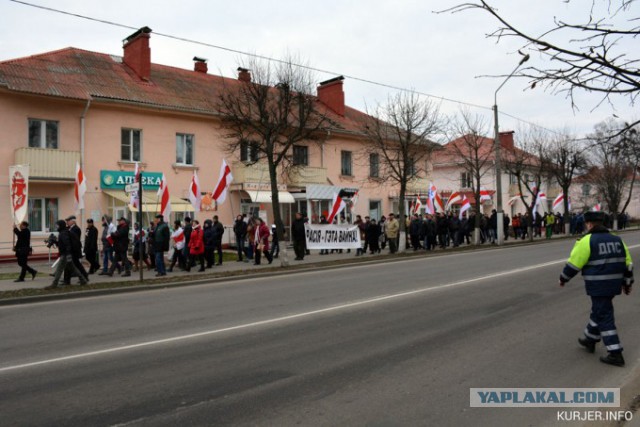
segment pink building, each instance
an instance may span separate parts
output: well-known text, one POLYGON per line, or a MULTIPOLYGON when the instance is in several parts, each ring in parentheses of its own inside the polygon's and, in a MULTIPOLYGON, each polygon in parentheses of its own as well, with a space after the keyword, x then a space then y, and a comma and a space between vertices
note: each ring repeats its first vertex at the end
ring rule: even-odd
MULTIPOLYGON (((268 175, 264 164, 247 165, 248 149, 233 155, 225 154, 225 142, 215 106, 223 82, 237 84, 238 80, 208 74, 206 61, 195 57, 193 71, 151 63, 150 30, 145 27, 125 39, 123 57, 71 48, 0 62, 0 125, 2 141, 0 148, 0 200, 5 200, 7 208, 0 209, 0 222, 7 225, 0 233, 0 253, 8 254, 11 244, 8 173, 9 165, 26 164, 30 165, 29 218, 36 252, 43 252, 36 242, 48 235, 57 219, 76 213, 83 224, 88 217, 99 223, 102 215, 131 217, 132 209, 124 189, 132 180, 135 161, 139 163, 145 174, 145 222, 152 219, 158 209, 156 194, 161 175, 165 174, 172 197, 173 219, 192 215, 201 220, 217 215, 225 226, 231 226, 235 215, 242 213, 266 216, 268 222, 273 222, 268 175), (234 181, 227 201, 216 208, 205 196, 204 211, 194 213, 187 199, 187 188, 195 169, 204 191, 212 191, 217 180, 223 156, 232 167, 234 181), (75 212, 73 194, 76 161, 82 165, 88 184, 83 212, 75 212)), ((286 226, 295 212, 302 212, 313 221, 329 210, 333 194, 340 188, 357 189, 359 197, 353 213, 378 217, 397 209, 397 188, 371 179, 376 173, 376 165, 362 156, 364 140, 359 130, 364 114, 345 105, 342 77, 318 84, 317 100, 328 108, 333 127, 320 144, 301 144, 293 150, 301 167, 283 177, 278 186, 286 226)), ((414 187, 426 188, 427 178, 415 179, 414 187)), ((237 79, 251 79, 249 71, 241 69, 237 79)), ((229 229, 224 237, 231 238, 229 229)))

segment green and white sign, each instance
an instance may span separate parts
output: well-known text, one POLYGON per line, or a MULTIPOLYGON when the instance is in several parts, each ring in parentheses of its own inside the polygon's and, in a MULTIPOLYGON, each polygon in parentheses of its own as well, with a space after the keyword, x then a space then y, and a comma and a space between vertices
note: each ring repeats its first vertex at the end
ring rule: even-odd
MULTIPOLYGON (((109 189, 124 190, 127 185, 134 183, 134 173, 129 171, 118 171, 102 170, 100 173, 100 179, 101 189, 109 189)), ((143 172, 142 177, 143 189, 157 189, 160 185, 162 178, 162 173, 156 172, 143 172)))

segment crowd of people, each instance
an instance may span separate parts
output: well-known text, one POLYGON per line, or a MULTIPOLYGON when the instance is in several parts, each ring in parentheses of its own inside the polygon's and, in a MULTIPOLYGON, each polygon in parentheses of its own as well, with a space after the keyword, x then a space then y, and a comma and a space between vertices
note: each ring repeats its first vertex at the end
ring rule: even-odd
MULTIPOLYGON (((146 229, 135 222, 131 232, 128 219, 120 217, 115 225, 109 215, 103 215, 100 231, 94 224, 93 218, 88 219, 84 234, 76 222, 76 217, 72 215, 56 223, 57 236, 52 234, 47 241, 47 247, 58 247, 59 257, 49 289, 57 288, 62 278, 62 285, 71 285, 71 277, 77 277, 81 285, 88 283, 90 274, 113 276, 116 271, 124 277, 131 276, 131 272, 143 268, 156 271, 156 277, 161 277, 177 269, 188 272, 199 266, 199 273, 223 264, 223 238, 225 228, 216 216, 203 222, 185 216, 184 221, 175 220, 171 228, 162 215, 157 215, 146 229), (83 257, 89 266, 88 272, 82 263, 83 257)), ((473 212, 460 218, 453 213, 416 214, 406 219, 407 246, 415 251, 441 249, 472 243, 476 220, 479 224, 478 230, 480 243, 497 243, 497 213, 494 209, 490 215, 481 214, 478 219, 473 212)), ((238 214, 233 225, 234 240, 238 262, 261 264, 263 256, 270 265, 279 256, 280 246, 276 225, 268 226, 262 218, 238 214)), ((564 234, 568 222, 571 235, 585 233, 585 221, 582 213, 564 215, 549 213, 542 214, 535 212, 533 219, 527 214, 517 214, 512 218, 505 214, 502 220, 506 238, 525 239, 529 236, 550 238, 555 234, 564 234)), ((380 253, 388 247, 391 254, 398 251, 400 224, 395 214, 391 213, 387 217, 383 216, 377 221, 367 216, 356 215, 353 224, 358 226, 362 246, 356 250, 355 256, 380 253)), ((28 222, 23 222, 18 226, 13 226, 17 241, 14 248, 21 271, 16 282, 24 282, 27 274, 35 278, 38 272, 28 265, 28 257, 32 252, 28 222)), ((306 247, 305 224, 309 220, 300 213, 296 213, 290 236, 297 261, 303 260, 310 252, 306 247)), ((628 215, 622 214, 617 217, 619 230, 626 228, 629 222, 628 215)), ((613 216, 607 215, 604 226, 612 227, 613 216)), ((343 250, 320 250, 320 256, 343 250)), ((327 224, 326 217, 322 216, 319 223, 327 224)), ((350 218, 341 217, 341 223, 349 222, 350 218)))

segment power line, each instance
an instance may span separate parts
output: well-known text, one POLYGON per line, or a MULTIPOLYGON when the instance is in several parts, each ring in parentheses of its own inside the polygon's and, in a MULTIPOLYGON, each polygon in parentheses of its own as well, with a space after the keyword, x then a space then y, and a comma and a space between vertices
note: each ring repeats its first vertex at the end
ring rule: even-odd
MULTIPOLYGON (((170 39, 203 46, 238 54, 253 57, 272 62, 292 65, 296 67, 313 71, 337 76, 341 75, 349 79, 377 86, 400 91, 414 93, 425 97, 475 108, 492 111, 491 107, 484 106, 454 99, 409 89, 375 81, 359 77, 322 69, 302 64, 297 64, 279 59, 222 46, 178 36, 157 32, 153 32, 154 35, 170 39)), ((101 19, 53 8, 18 0, 8 0, 12 2, 35 8, 104 24, 138 31, 138 27, 128 25, 101 19)), ((499 113, 526 124, 545 130, 549 132, 558 134, 558 132, 544 127, 540 125, 507 113, 499 111, 499 113)))

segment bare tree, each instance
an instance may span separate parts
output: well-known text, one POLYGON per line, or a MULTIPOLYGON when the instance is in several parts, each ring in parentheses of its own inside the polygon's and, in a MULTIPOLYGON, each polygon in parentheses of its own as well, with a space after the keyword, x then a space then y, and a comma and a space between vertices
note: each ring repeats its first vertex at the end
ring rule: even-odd
MULTIPOLYGON (((558 133, 552 137, 548 145, 541 153, 548 166, 548 172, 562 190, 564 197, 563 203, 565 215, 569 212, 569 189, 577 173, 585 170, 587 166, 587 160, 584 151, 584 147, 576 143, 574 138, 566 131, 558 133)), ((570 222, 565 221, 565 225, 566 233, 569 233, 570 222)))
MULTIPOLYGON (((577 109, 575 94, 579 91, 602 94, 600 103, 607 102, 615 105, 614 95, 626 97, 630 105, 634 104, 640 92, 640 71, 638 67, 639 58, 630 56, 626 46, 634 46, 640 32, 637 15, 633 10, 635 0, 615 0, 601 1, 595 0, 591 1, 589 19, 585 22, 566 22, 555 18, 552 26, 544 32, 533 34, 522 27, 516 27, 509 18, 503 15, 487 1, 479 0, 460 4, 443 12, 458 12, 470 10, 480 10, 493 16, 498 22, 498 28, 486 35, 499 41, 503 39, 520 39, 523 43, 521 49, 539 53, 544 65, 524 68, 517 74, 528 79, 532 88, 539 84, 545 85, 555 93, 562 93, 570 99, 573 107, 577 109)), ((616 131, 621 132, 640 123, 637 120, 616 131)), ((638 56, 638 50, 632 53, 638 56)), ((568 3, 572 0, 564 0, 568 3)))
POLYGON ((538 127, 531 127, 518 131, 520 142, 513 150, 505 150, 504 157, 504 166, 505 170, 516 178, 518 193, 521 201, 526 208, 529 219, 527 226, 527 230, 529 237, 529 241, 533 241, 532 226, 535 216, 535 212, 542 183, 548 181, 549 172, 547 163, 544 159, 544 154, 548 139, 545 131, 538 127))
MULTIPOLYGON (((292 165, 292 145, 302 141, 314 141, 324 134, 329 123, 327 118, 318 107, 316 98, 311 95, 315 87, 315 79, 309 69, 296 66, 300 61, 290 58, 283 62, 273 63, 253 58, 242 64, 239 70, 243 74, 239 80, 226 80, 219 101, 222 124, 228 143, 226 148, 229 153, 237 153, 247 144, 255 155, 247 159, 248 163, 266 161, 271 189, 274 219, 280 241, 284 241, 284 223, 281 216, 278 188, 278 174, 292 165)), ((282 262, 285 266, 288 262, 285 252, 282 262)))
POLYGON ((462 110, 452 125, 452 140, 450 144, 456 157, 456 161, 460 163, 462 168, 470 178, 471 188, 475 198, 474 244, 479 244, 480 239, 479 232, 482 212, 481 207, 480 194, 483 177, 494 170, 494 154, 492 141, 483 136, 489 133, 491 129, 479 115, 472 116, 468 110, 462 110))
POLYGON ((377 155, 379 159, 379 180, 393 182, 399 186, 399 204, 400 214, 401 248, 404 248, 404 236, 406 225, 404 219, 406 215, 404 205, 407 187, 411 180, 420 177, 426 177, 426 165, 435 144, 430 140, 443 131, 443 120, 438 106, 428 100, 421 100, 416 93, 401 93, 390 97, 384 106, 378 105, 375 111, 367 111, 369 117, 360 125, 367 142, 364 151, 366 155, 377 155))
POLYGON ((630 129, 620 135, 613 137, 611 135, 618 134, 619 124, 612 120, 607 120, 596 125, 594 134, 589 135, 593 142, 592 151, 592 166, 588 177, 606 204, 608 211, 614 215, 614 226, 617 219, 617 214, 625 212, 630 202, 637 175, 637 171, 639 163, 639 149, 638 134, 636 129, 630 129), (622 202, 626 191, 626 202, 622 202))

